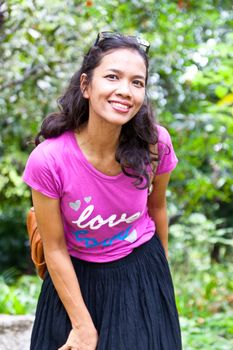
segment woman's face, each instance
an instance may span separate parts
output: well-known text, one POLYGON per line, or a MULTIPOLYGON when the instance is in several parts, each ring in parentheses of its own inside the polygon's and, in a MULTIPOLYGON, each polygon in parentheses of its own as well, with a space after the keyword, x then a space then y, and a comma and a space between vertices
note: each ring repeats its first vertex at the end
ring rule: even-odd
MULTIPOLYGON (((145 95, 146 68, 145 63, 142 57, 137 51, 130 49, 117 49, 108 53, 103 57, 99 66, 94 69, 91 81, 86 88, 83 94, 85 98, 89 99, 89 120, 98 119, 105 121, 111 124, 120 126, 126 123, 133 118, 143 104, 145 95)), ((83 74, 81 78, 81 87, 85 82, 86 76, 83 74)))

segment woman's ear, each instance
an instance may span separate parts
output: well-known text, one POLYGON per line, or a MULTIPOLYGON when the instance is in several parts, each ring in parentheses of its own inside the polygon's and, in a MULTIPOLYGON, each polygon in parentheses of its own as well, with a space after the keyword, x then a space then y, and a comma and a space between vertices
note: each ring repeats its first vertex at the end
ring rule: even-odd
POLYGON ((88 99, 89 98, 88 89, 88 79, 87 74, 83 73, 80 78, 80 87, 83 97, 88 99))

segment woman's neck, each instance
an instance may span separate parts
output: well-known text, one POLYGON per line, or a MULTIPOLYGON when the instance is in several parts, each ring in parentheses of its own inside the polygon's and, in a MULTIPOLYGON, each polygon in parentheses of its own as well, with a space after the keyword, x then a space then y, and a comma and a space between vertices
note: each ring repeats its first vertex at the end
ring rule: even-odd
POLYGON ((98 123, 94 123, 89 120, 86 124, 81 127, 77 132, 77 137, 79 144, 79 146, 88 152, 94 153, 98 157, 114 156, 115 158, 115 154, 118 144, 121 130, 121 126, 118 126, 107 123, 102 122, 98 123))

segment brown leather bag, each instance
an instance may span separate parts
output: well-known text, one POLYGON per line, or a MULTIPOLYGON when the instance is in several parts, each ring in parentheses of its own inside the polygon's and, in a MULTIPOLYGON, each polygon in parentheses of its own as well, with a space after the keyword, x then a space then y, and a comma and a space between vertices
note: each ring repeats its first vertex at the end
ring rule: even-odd
POLYGON ((31 251, 31 257, 34 264, 36 268, 37 272, 41 279, 44 279, 46 270, 47 270, 44 254, 42 240, 39 232, 38 229, 35 214, 33 206, 29 211, 27 215, 27 219, 26 221, 31 251))

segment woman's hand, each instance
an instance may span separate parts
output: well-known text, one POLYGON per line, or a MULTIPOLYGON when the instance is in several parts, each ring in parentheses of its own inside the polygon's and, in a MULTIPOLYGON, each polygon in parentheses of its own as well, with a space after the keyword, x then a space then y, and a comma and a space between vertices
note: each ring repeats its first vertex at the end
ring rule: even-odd
POLYGON ((71 331, 65 344, 57 350, 96 350, 98 339, 98 335, 93 323, 87 323, 89 324, 84 324, 82 325, 78 328, 73 328, 71 331))

